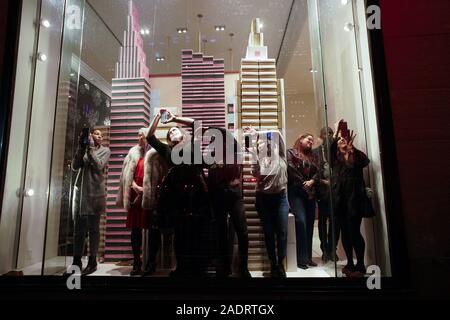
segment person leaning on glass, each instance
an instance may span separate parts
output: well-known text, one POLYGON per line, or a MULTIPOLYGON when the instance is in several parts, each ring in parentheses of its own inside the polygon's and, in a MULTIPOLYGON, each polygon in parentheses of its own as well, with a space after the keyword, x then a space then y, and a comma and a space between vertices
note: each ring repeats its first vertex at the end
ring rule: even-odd
POLYGON ((91 274, 97 270, 97 259, 96 261, 100 235, 99 230, 100 216, 105 210, 106 204, 104 171, 110 156, 110 149, 102 145, 103 138, 100 130, 93 130, 90 133, 86 127, 80 134, 78 147, 72 162, 72 169, 78 173, 75 182, 72 203, 72 215, 74 222, 74 237, 73 260, 72 265, 82 269, 82 257, 85 243, 86 233, 88 233, 89 239, 89 257, 87 266, 82 272, 83 275, 91 274))
POLYGON ((287 237, 289 208, 286 191, 287 189, 287 174, 286 151, 285 143, 279 131, 275 130, 257 132, 257 131, 251 128, 245 128, 244 132, 256 139, 256 148, 251 147, 247 148, 252 156, 252 162, 251 173, 257 179, 256 188, 256 209, 261 220, 263 228, 267 252, 271 263, 271 277, 286 278, 286 273, 284 265, 287 252, 287 237))

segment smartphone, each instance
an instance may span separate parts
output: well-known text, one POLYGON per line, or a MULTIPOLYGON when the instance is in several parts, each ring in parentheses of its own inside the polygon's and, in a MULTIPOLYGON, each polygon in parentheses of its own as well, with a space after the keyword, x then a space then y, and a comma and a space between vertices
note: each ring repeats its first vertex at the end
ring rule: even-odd
POLYGON ((161 123, 166 124, 169 120, 169 113, 168 111, 164 111, 161 116, 161 123))
POLYGON ((89 142, 90 128, 88 127, 84 127, 82 130, 82 132, 81 141, 84 146, 87 146, 91 143, 89 142))
POLYGON ((342 137, 348 141, 350 137, 350 131, 349 131, 347 122, 343 121, 340 124, 340 132, 342 137))
POLYGON ((272 132, 268 132, 266 135, 267 139, 267 156, 270 157, 273 155, 271 154, 272 148, 272 132))
POLYGON ((250 137, 251 139, 250 135, 246 135, 244 136, 245 142, 245 148, 248 149, 250 148, 250 137))

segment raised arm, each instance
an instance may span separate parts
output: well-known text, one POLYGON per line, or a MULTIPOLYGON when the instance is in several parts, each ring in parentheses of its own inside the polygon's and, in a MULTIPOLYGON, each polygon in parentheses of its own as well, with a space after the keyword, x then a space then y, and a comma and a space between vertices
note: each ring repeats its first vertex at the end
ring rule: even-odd
POLYGON ((149 138, 154 136, 158 125, 161 117, 161 113, 157 113, 153 119, 152 123, 150 125, 147 135, 147 140, 149 140, 149 138))

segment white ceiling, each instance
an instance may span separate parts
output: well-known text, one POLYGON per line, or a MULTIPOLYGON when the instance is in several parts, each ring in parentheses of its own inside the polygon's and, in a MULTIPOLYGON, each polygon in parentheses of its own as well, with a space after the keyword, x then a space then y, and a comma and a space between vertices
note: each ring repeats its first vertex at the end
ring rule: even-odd
MULTIPOLYGON (((266 44, 269 48, 270 57, 277 58, 291 6, 293 0, 135 0, 134 2, 139 12, 139 23, 141 27, 150 29, 150 34, 143 37, 149 66, 151 74, 170 73, 180 73, 180 54, 182 49, 191 49, 198 50, 198 21, 197 14, 203 14, 201 25, 202 37, 207 40, 206 46, 203 50, 206 54, 225 59, 226 70, 239 69, 240 58, 244 57, 252 18, 260 17, 264 25, 263 30, 266 44), (181 35, 176 32, 177 27, 188 27, 188 33, 181 35), (214 25, 226 25, 226 30, 221 32, 215 31, 214 25), (166 62, 157 62, 155 58, 159 54, 166 58, 166 62), (233 48, 233 66, 231 66, 230 48, 233 48), (232 41, 229 33, 234 33, 232 41)), ((88 0, 85 19, 84 48, 91 55, 95 55, 94 59, 103 65, 106 63, 110 65, 108 73, 112 74, 112 70, 118 55, 119 41, 123 42, 123 32, 126 28, 127 0, 88 0), (115 39, 111 34, 108 29, 114 34, 115 39), (107 51, 109 56, 104 56, 107 51)))
MULTIPOLYGON (((226 70, 239 70, 240 61, 245 55, 251 20, 257 17, 262 19, 265 43, 268 47, 270 58, 279 58, 277 62, 278 76, 284 78, 286 103, 287 123, 292 132, 288 132, 288 141, 296 138, 298 127, 309 132, 317 131, 315 127, 317 120, 314 96, 313 75, 310 71, 311 67, 311 47, 309 29, 307 0, 243 0, 134 0, 135 4, 139 11, 140 26, 150 30, 150 34, 143 37, 145 49, 151 74, 180 73, 181 63, 180 58, 182 49, 198 49, 198 32, 197 13, 204 14, 201 25, 202 35, 209 41, 203 51, 217 58, 224 58, 226 70), (214 31, 214 25, 226 25, 225 33, 214 31), (184 35, 177 34, 176 28, 187 27, 189 31, 184 35), (166 62, 157 62, 155 58, 157 54, 165 56, 166 62), (233 68, 231 65, 229 48, 233 48, 233 68), (234 35, 232 44, 229 35, 232 31, 234 35), (170 46, 167 45, 167 37, 170 37, 170 46)), ((127 7, 128 0, 87 0, 84 27, 82 59, 108 82, 114 77, 114 70, 126 25, 127 7)))

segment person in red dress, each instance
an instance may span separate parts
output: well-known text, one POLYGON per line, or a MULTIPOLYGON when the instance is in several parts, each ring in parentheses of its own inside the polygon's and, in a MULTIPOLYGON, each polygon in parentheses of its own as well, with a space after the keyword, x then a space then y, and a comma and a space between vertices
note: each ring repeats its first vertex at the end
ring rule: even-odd
POLYGON ((131 230, 131 244, 134 258, 133 267, 130 275, 139 275, 141 272, 142 261, 141 260, 142 234, 143 229, 149 229, 150 225, 150 215, 148 210, 143 209, 142 203, 144 188, 144 158, 149 148, 146 139, 147 129, 143 128, 138 131, 138 144, 130 149, 124 161, 120 182, 120 186, 118 204, 123 206, 128 211, 126 227, 131 230))

